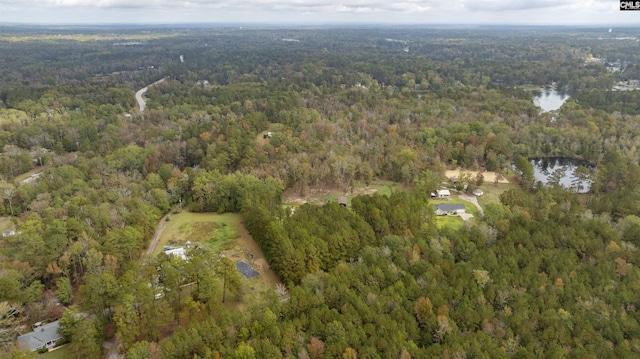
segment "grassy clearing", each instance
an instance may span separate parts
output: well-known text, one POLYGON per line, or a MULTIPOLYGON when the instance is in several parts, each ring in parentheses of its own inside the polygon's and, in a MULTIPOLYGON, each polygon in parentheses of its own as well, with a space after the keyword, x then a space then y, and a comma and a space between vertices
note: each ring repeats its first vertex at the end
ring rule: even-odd
MULTIPOLYGON (((183 246, 187 240, 191 241, 193 246, 199 244, 213 249, 235 262, 242 260, 251 265, 261 275, 245 280, 248 296, 273 288, 281 282, 274 271, 269 268, 263 253, 246 228, 241 215, 237 214, 195 213, 184 211, 177 214, 171 215, 165 223, 160 239, 153 255, 156 255, 162 251, 163 246, 183 246)), ((239 301, 228 297, 226 307, 242 308, 243 302, 249 299, 246 296, 239 301)))
POLYGON ((65 345, 61 347, 43 354, 39 354, 38 358, 45 359, 65 359, 70 357, 69 346, 70 345, 65 345))
POLYGON ((41 172, 45 169, 49 167, 45 166, 42 166, 44 167, 36 167, 27 172, 24 173, 15 177, 14 180, 15 183, 18 184, 31 176, 31 175, 36 174, 41 172))
POLYGON ((11 219, 10 217, 0 217, 0 232, 14 230, 16 229, 15 225, 11 219))
POLYGON ((499 196, 504 192, 510 189, 517 188, 518 186, 514 184, 510 183, 500 183, 496 184, 492 183, 487 183, 480 187, 484 192, 483 196, 478 197, 478 203, 483 207, 488 204, 491 203, 499 204, 500 202, 499 196))
POLYGON ((437 216, 436 219, 436 225, 439 229, 447 227, 451 229, 456 230, 465 226, 464 222, 462 218, 458 216, 437 216))
POLYGON ((239 235, 236 228, 242 221, 241 215, 234 214, 195 213, 184 211, 170 216, 165 223, 158 245, 154 251, 154 255, 162 251, 163 246, 184 246, 187 240, 191 241, 193 245, 198 244, 209 247, 217 251, 227 250, 233 247, 239 235))
POLYGON ((377 193, 384 195, 390 195, 394 191, 399 191, 407 190, 407 187, 401 184, 389 181, 375 181, 368 186, 363 182, 355 181, 352 189, 350 188, 346 191, 338 189, 324 189, 310 188, 305 196, 300 196, 300 190, 288 189, 283 196, 283 204, 287 207, 294 205, 300 205, 306 203, 310 203, 320 205, 330 202, 336 202, 340 196, 346 196, 349 207, 351 204, 351 199, 356 196, 377 193))

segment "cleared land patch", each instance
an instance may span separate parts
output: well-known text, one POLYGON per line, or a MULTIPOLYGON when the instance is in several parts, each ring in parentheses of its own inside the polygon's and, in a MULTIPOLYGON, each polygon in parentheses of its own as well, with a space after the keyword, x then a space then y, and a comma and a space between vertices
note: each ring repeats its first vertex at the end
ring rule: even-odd
MULTIPOLYGON (((479 172, 484 176, 484 183, 493 183, 495 180, 497 175, 496 172, 490 171, 483 171, 463 170, 457 169, 455 170, 446 170, 445 174, 447 178, 457 178, 462 173, 467 173, 471 174, 471 175, 474 180, 479 172)), ((504 178, 499 179, 499 183, 509 183, 508 179, 504 178)))
POLYGON ((331 201, 336 202, 340 196, 346 196, 349 206, 351 203, 351 199, 356 196, 377 193, 384 195, 389 195, 395 190, 407 190, 402 184, 389 181, 376 181, 367 185, 362 182, 354 182, 353 190, 349 189, 345 190, 335 189, 326 189, 309 187, 305 194, 301 196, 299 188, 291 189, 286 190, 283 196, 283 203, 288 206, 293 205, 299 205, 307 203, 321 205, 331 201))
POLYGON ((243 261, 250 265, 259 275, 245 280, 249 292, 260 292, 276 286, 280 281, 276 274, 268 265, 263 253, 246 228, 241 215, 229 213, 222 214, 212 213, 195 213, 185 211, 170 215, 165 223, 158 244, 153 252, 153 256, 159 254, 165 246, 180 247, 185 246, 187 241, 191 242, 191 250, 196 250, 196 246, 208 247, 235 262, 243 261))
POLYGON ((7 231, 16 230, 15 224, 12 222, 10 217, 0 217, 0 233, 7 231))

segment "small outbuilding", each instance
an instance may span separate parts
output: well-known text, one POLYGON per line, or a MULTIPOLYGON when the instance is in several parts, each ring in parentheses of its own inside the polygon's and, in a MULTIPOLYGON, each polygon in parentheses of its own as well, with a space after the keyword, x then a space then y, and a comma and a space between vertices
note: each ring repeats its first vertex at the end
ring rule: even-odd
POLYGON ((338 204, 342 206, 347 207, 348 203, 347 197, 345 196, 340 196, 338 199, 338 204))
POLYGON ((436 190, 436 192, 435 193, 437 198, 450 198, 451 194, 449 190, 447 189, 439 189, 441 190, 436 190))

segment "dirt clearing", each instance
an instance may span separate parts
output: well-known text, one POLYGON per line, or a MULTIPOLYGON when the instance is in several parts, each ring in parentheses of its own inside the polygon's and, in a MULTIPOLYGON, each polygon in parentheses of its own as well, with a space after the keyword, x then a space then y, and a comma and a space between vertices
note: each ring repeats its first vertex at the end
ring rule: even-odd
MULTIPOLYGON (((463 170, 457 169, 455 170, 447 170, 445 174, 447 178, 458 178, 461 173, 467 173, 471 174, 471 175, 474 180, 478 173, 482 173, 484 177, 484 183, 494 183, 497 175, 496 172, 490 171, 485 171, 479 172, 481 171, 463 170)), ((509 181, 503 177, 497 182, 502 183, 509 183, 509 181)))

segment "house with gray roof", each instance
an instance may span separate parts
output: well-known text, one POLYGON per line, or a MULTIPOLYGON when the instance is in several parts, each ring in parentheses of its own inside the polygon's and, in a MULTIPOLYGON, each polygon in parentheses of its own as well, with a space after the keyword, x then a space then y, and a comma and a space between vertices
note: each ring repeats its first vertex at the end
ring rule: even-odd
POLYGON ((449 215, 457 215, 461 213, 466 213, 466 209, 464 204, 448 204, 444 203, 446 204, 437 204, 435 207, 436 211, 435 209, 436 214, 440 216, 449 215))
POLYGON ((31 332, 25 334, 18 337, 18 341, 21 346, 32 351, 38 350, 42 348, 49 348, 54 347, 56 342, 62 339, 62 335, 58 331, 59 326, 57 321, 56 321, 37 327, 31 332))

